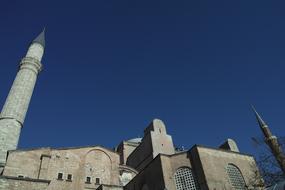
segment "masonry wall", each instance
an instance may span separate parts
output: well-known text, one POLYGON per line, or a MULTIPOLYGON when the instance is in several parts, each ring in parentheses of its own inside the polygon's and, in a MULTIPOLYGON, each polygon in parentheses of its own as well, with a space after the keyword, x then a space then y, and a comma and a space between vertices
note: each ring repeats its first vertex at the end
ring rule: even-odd
POLYGON ((96 189, 102 184, 120 186, 119 154, 110 150, 100 147, 82 147, 84 148, 58 149, 40 149, 25 151, 18 150, 9 152, 7 164, 4 171, 4 175, 9 176, 14 176, 16 177, 20 175, 26 177, 36 179, 51 180, 47 190, 77 190, 87 188, 92 189, 96 189), (60 173, 64 174, 62 179, 58 179, 58 174, 60 173), (91 177, 91 182, 87 184, 86 177, 91 177), (66 179, 70 173, 72 176, 71 180, 66 179), (96 178, 99 178, 99 183, 96 183, 96 178))
POLYGON ((254 158, 251 156, 230 151, 226 151, 221 149, 215 149, 198 146, 191 149, 191 155, 193 155, 193 165, 198 167, 194 170, 199 171, 200 182, 202 185, 201 189, 218 190, 228 190, 232 189, 226 169, 228 164, 233 164, 238 167, 240 171, 243 176, 247 186, 250 187, 257 185, 257 180, 256 182, 257 177, 256 172, 258 172, 256 164, 254 158), (200 180, 203 175, 204 179, 200 180))
POLYGON ((152 135, 151 136, 153 149, 153 157, 156 157, 159 153, 170 155, 175 153, 173 144, 171 136, 167 134, 166 127, 163 121, 162 121, 158 119, 154 119, 150 124, 144 131, 145 135, 148 134, 152 135))
POLYGON ((140 171, 149 163, 159 154, 166 154, 170 155, 175 153, 174 148, 172 140, 172 137, 166 133, 166 128, 164 124, 161 120, 156 119, 155 118, 145 130, 143 139, 139 146, 131 153, 127 160, 127 165, 133 167, 139 171, 140 171))
POLYGON ((124 188, 124 190, 162 190, 165 188, 162 169, 161 158, 159 154, 155 159, 151 162, 138 174, 133 179, 133 180, 128 183, 124 188))
MULTIPOLYGON (((8 176, 16 176, 14 177, 22 176, 37 179, 39 178, 41 155, 46 154, 50 154, 50 149, 35 149, 37 150, 23 151, 9 151, 9 153, 6 165, 4 170, 3 175, 8 176)), ((44 179, 48 179, 46 178, 41 178, 44 179)))
POLYGON ((178 168, 185 167, 192 168, 188 152, 182 152, 180 153, 169 156, 170 155, 161 155, 161 159, 163 174, 164 179, 165 183, 165 187, 168 189, 176 189, 174 178, 174 175, 178 168))
POLYGON ((47 190, 49 183, 49 181, 41 180, 23 179, 16 178, 14 177, 10 177, 0 176, 0 190, 47 190))
POLYGON ((120 155, 120 163, 126 165, 127 161, 127 159, 130 155, 139 145, 139 143, 132 143, 124 141, 118 146, 117 151, 120 155))
POLYGON ((151 136, 152 135, 148 134, 142 139, 142 141, 138 147, 131 153, 127 160, 127 165, 128 165, 138 170, 139 171, 145 167, 153 158, 152 149, 152 143, 151 136))

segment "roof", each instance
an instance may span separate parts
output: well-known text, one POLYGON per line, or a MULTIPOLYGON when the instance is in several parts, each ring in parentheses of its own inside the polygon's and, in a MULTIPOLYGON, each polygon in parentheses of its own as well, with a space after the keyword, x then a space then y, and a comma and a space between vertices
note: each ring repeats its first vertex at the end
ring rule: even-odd
POLYGON ((45 45, 45 27, 42 32, 34 39, 32 43, 38 43, 42 45, 44 49, 45 45))
POLYGON ((74 149, 89 148, 97 148, 95 147, 107 150, 114 153, 119 154, 119 153, 112 149, 104 147, 105 146, 97 145, 86 145, 86 146, 70 147, 63 147, 59 148, 45 147, 34 148, 20 149, 10 150, 7 152, 14 152, 29 151, 39 150, 43 149, 58 150, 65 150, 74 149))
POLYGON ((142 139, 143 138, 132 138, 134 139, 130 139, 125 142, 133 143, 137 143, 137 144, 141 143, 142 139))
POLYGON ((196 144, 190 148, 190 152, 193 148, 202 148, 214 150, 219 151, 225 152, 229 153, 236 154, 244 156, 253 157, 253 155, 245 153, 237 152, 229 150, 227 150, 220 148, 215 148, 202 145, 196 144))

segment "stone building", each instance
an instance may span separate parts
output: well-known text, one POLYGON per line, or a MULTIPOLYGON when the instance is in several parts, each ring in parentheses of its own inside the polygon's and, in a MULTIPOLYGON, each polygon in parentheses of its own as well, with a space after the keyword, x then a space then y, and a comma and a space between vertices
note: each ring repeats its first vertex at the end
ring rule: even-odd
POLYGON ((168 134, 164 122, 156 118, 145 128, 143 138, 138 138, 122 141, 114 150, 99 146, 74 147, 64 148, 42 148, 21 150, 17 148, 18 141, 31 98, 37 77, 42 67, 41 60, 44 53, 45 43, 44 30, 30 45, 26 55, 21 61, 18 73, 0 115, 0 190, 88 190, 92 189, 103 190, 204 190, 262 189, 255 159, 250 155, 240 153, 237 145, 232 139, 227 139, 220 147, 212 148, 198 145, 194 145, 190 150, 179 150, 174 147, 172 137, 168 134))

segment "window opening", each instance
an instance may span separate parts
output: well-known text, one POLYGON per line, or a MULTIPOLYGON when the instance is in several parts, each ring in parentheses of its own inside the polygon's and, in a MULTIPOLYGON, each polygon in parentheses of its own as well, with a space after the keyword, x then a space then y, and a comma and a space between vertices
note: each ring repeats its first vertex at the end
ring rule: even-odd
POLYGON ((180 168, 175 172, 174 177, 176 188, 178 190, 199 190, 199 187, 196 179, 191 169, 186 167, 181 167, 183 168, 180 168))
POLYGON ((58 173, 58 175, 57 179, 59 180, 63 180, 63 173, 58 173))
POLYGON ((72 181, 72 174, 68 174, 67 177, 67 181, 72 181))
POLYGON ((90 184, 91 182, 91 177, 86 177, 86 182, 84 182, 90 184))
POLYGON ((229 179, 230 182, 232 186, 235 190, 244 190, 246 189, 246 185, 243 177, 239 169, 239 168, 232 164, 228 164, 226 169, 229 179))

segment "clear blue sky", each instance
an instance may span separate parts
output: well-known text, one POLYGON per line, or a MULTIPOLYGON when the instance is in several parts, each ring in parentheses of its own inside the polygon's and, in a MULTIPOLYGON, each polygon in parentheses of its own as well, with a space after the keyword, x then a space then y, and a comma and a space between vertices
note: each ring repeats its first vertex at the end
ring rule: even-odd
POLYGON ((226 0, 184 1, 137 1, 131 0, 97 1, 29 1, 11 0, 1 2, 0 11, 0 58, 1 62, 0 77, 0 103, 2 107, 17 71, 19 60, 24 56, 30 42, 46 25, 46 52, 43 60, 44 70, 40 73, 20 140, 19 148, 42 147, 63 147, 68 146, 101 145, 114 148, 121 140, 142 136, 143 130, 153 118, 159 118, 163 120, 176 145, 189 148, 196 143, 216 147, 229 137, 235 139, 243 152, 253 153, 253 147, 250 138, 261 134, 249 105, 254 104, 277 136, 283 136, 285 131, 284 125, 285 93, 285 18, 285 1, 252 0, 230 1, 226 0))

